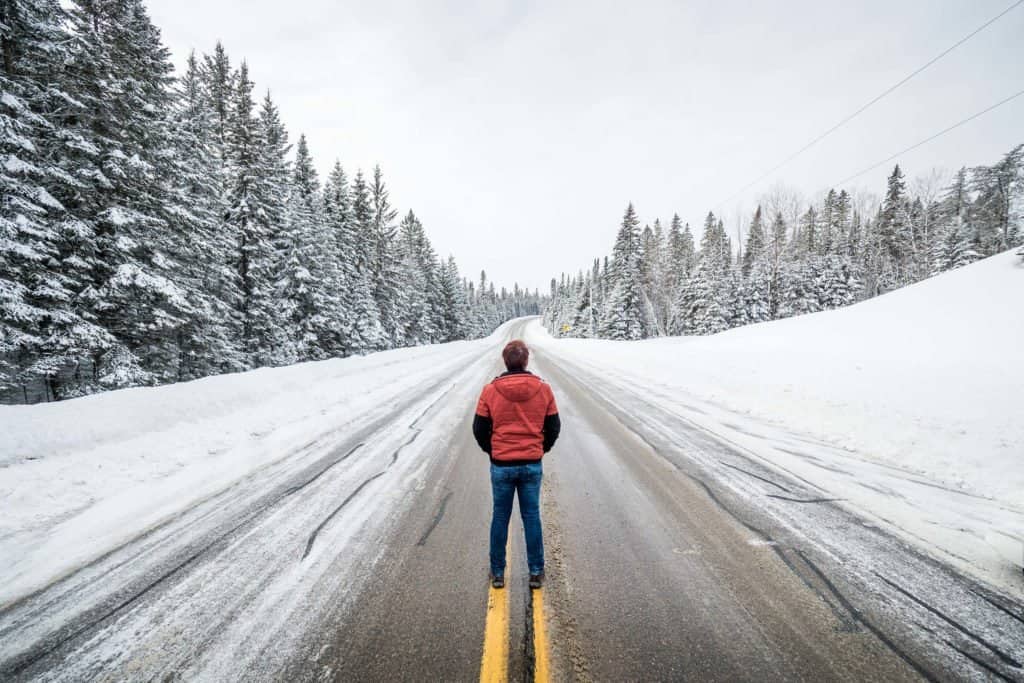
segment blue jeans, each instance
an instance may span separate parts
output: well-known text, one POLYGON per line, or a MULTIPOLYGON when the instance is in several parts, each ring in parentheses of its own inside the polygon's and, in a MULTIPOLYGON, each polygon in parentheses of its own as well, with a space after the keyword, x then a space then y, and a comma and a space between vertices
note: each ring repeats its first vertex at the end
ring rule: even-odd
POLYGON ((491 465, 491 482, 493 498, 493 513, 490 531, 490 565, 492 574, 503 577, 506 563, 506 548, 514 495, 518 492, 519 506, 524 527, 527 550, 527 562, 530 575, 540 574, 544 569, 543 536, 539 504, 543 469, 540 461, 533 463, 511 466, 501 466, 491 465))

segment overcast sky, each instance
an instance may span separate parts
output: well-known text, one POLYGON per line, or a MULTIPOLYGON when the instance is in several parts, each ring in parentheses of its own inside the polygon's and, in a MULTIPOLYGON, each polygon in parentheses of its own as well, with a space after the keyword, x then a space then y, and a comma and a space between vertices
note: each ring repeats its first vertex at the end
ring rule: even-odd
MULTIPOLYGON (((190 49, 209 53, 219 38, 235 63, 247 59, 258 93, 271 90, 294 141, 305 132, 322 175, 338 158, 350 173, 380 163, 398 209, 416 211, 441 255, 454 254, 463 272, 475 278, 482 268, 500 284, 546 288, 553 274, 576 270, 609 251, 625 204, 633 200, 643 221, 668 220, 674 212, 698 228, 707 212, 817 135, 1009 5, 1012 0, 898 0, 750 2, 728 1, 425 2, 304 0, 149 0, 150 11, 180 67, 190 49)), ((735 235, 738 209, 749 206, 775 182, 784 181, 811 197, 838 181, 1024 88, 1024 6, 1020 6, 797 160, 718 210, 735 235)), ((1024 96, 899 160, 911 178, 935 168, 990 163, 1024 139, 1024 101, 1024 96)), ((852 186, 882 192, 889 166, 859 178, 852 186)))

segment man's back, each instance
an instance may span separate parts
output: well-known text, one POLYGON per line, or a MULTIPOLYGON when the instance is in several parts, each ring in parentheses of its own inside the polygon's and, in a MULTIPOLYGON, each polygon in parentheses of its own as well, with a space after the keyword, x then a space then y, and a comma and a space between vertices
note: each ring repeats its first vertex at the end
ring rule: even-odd
POLYGON ((557 408, 550 386, 537 376, 524 370, 506 372, 494 380, 483 389, 475 414, 490 419, 490 455, 495 464, 539 460, 550 447, 557 435, 557 408))

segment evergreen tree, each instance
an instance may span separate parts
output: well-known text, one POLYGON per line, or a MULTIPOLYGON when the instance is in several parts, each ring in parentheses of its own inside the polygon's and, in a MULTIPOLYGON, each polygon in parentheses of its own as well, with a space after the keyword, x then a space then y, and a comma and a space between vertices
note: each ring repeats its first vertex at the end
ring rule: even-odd
POLYGON ((687 288, 684 309, 689 333, 701 335, 713 334, 728 329, 732 314, 728 306, 729 298, 733 295, 730 276, 731 250, 722 221, 716 219, 713 213, 709 213, 706 219, 696 271, 687 288))
POLYGON ((268 165, 268 154, 261 124, 255 115, 252 95, 253 83, 249 80, 247 64, 243 61, 238 75, 227 133, 226 148, 229 179, 227 226, 236 241, 236 253, 233 262, 239 277, 240 300, 235 303, 242 326, 242 345, 252 364, 257 366, 275 363, 274 351, 285 343, 286 335, 280 326, 279 316, 275 306, 275 287, 273 272, 276 261, 273 241, 275 226, 270 223, 270 217, 278 212, 271 204, 279 194, 271 184, 272 170, 268 165))
POLYGON ((411 209, 400 223, 398 241, 398 277, 402 286, 403 302, 398 320, 398 337, 411 345, 431 343, 439 337, 433 308, 439 304, 435 272, 437 267, 436 258, 424 232, 422 225, 411 209))
POLYGON ((852 209, 850 197, 846 190, 841 190, 835 197, 834 202, 831 208, 829 225, 830 241, 831 248, 825 253, 851 257, 854 253, 854 248, 851 242, 852 237, 851 230, 851 219, 852 209))
POLYGON ((349 337, 356 328, 352 313, 355 309, 354 285, 357 275, 355 267, 355 234, 352 218, 350 190, 347 176, 340 162, 336 161, 323 188, 324 242, 334 261, 331 312, 333 335, 329 347, 333 355, 348 355, 360 344, 349 337))
POLYGON ((1019 227, 1020 211, 1018 199, 1024 191, 1024 144, 1016 146, 997 163, 991 166, 983 166, 973 169, 973 188, 978 194, 973 213, 979 235, 979 245, 986 256, 1020 245, 1024 236, 1019 227))
POLYGON ((641 252, 639 222, 631 202, 625 212, 613 251, 613 257, 610 276, 610 291, 606 305, 603 334, 609 339, 639 339, 643 337, 645 326, 641 265, 641 252))
POLYGON ((194 314, 187 291, 176 282, 180 269, 174 258, 174 244, 188 228, 171 190, 180 169, 174 161, 175 138, 170 128, 173 103, 171 66, 168 53, 139 0, 102 4, 81 0, 69 4, 71 39, 65 73, 71 99, 82 104, 89 115, 63 122, 82 142, 80 155, 67 161, 69 171, 85 182, 66 203, 82 221, 74 249, 87 269, 88 281, 79 296, 86 317, 105 328, 117 342, 93 356, 93 381, 101 386, 110 388, 174 380, 178 355, 175 341, 187 317, 194 314))
POLYGON ((882 292, 900 286, 907 263, 910 246, 909 236, 912 232, 909 219, 909 203, 906 196, 906 188, 903 173, 897 164, 888 180, 888 187, 876 226, 881 258, 881 269, 879 275, 879 282, 882 292))
POLYGON ((803 216, 800 222, 799 231, 795 246, 801 256, 804 256, 817 253, 819 246, 819 226, 818 215, 812 205, 803 216))
POLYGON ((320 360, 328 357, 333 331, 329 314, 331 307, 329 286, 332 281, 329 271, 334 258, 320 211, 322 201, 319 196, 319 183, 305 136, 300 136, 297 147, 282 242, 284 249, 275 298, 283 315, 285 336, 289 343, 284 348, 285 356, 276 360, 280 363, 289 363, 298 360, 320 360))
POLYGON ((742 273, 744 277, 749 277, 755 264, 759 263, 764 257, 767 241, 763 221, 761 207, 758 205, 753 218, 748 233, 746 247, 742 259, 742 273))
POLYGON ((982 258, 982 247, 977 233, 971 225, 970 209, 971 205, 968 173, 966 168, 961 168, 955 175, 953 180, 939 203, 937 220, 939 227, 932 250, 932 273, 937 273, 966 265, 982 258))
POLYGON ((389 193, 384 182, 380 167, 376 165, 369 189, 372 215, 369 234, 371 247, 370 254, 370 274, 374 297, 379 311, 381 324, 389 344, 393 346, 401 346, 405 342, 400 336, 398 321, 399 312, 402 303, 398 286, 398 274, 395 242, 397 234, 397 227, 394 222, 397 213, 390 205, 389 193))
POLYGON ((351 295, 349 311, 349 328, 346 335, 354 352, 363 353, 386 348, 387 340, 381 321, 379 309, 374 296, 372 267, 376 242, 373 238, 373 212, 369 190, 362 173, 358 171, 352 185, 351 246, 351 260, 353 271, 350 283, 351 295))
POLYGON ((465 288, 461 282, 458 273, 458 269, 453 257, 449 256, 448 260, 442 263, 439 272, 439 287, 441 310, 441 341, 452 341, 465 337, 465 323, 467 310, 465 288))
POLYGON ((47 399, 63 396, 61 377, 83 355, 100 353, 115 342, 103 328, 81 316, 75 298, 84 287, 85 265, 68 247, 70 236, 89 227, 81 224, 70 210, 66 199, 75 195, 79 181, 65 170, 63 146, 78 144, 79 135, 63 135, 61 112, 83 110, 51 76, 60 72, 69 56, 70 37, 63 28, 64 12, 57 0, 6 0, 0 3, 0 39, 4 64, 0 76, 0 203, 0 393, 18 387, 23 400, 31 400, 28 387, 42 381, 47 399))
POLYGON ((201 71, 194 53, 189 56, 186 71, 180 83, 174 126, 179 161, 174 188, 176 205, 188 208, 180 215, 188 221, 176 242, 176 259, 179 264, 179 277, 187 291, 193 312, 180 328, 178 342, 179 357, 177 380, 196 378, 219 372, 240 370, 246 368, 246 360, 239 343, 241 335, 231 304, 241 298, 237 275, 229 266, 233 245, 228 233, 222 229, 221 218, 226 210, 221 160, 214 125, 214 117, 204 93, 201 71))
MULTIPOLYGON (((641 276, 643 287, 646 327, 644 337, 662 336, 666 333, 671 299, 666 291, 668 258, 664 233, 660 220, 655 219, 653 229, 647 225, 642 233, 641 246, 641 276)), ((584 279, 581 272, 578 278, 578 286, 582 288, 584 279)))
MULTIPOLYGON (((264 221, 268 228, 268 238, 271 248, 271 258, 276 262, 283 258, 289 241, 284 234, 286 209, 291 195, 296 184, 302 187, 302 192, 308 192, 316 184, 315 171, 310 163, 301 178, 298 171, 291 168, 288 159, 291 149, 287 131, 281 119, 279 110, 268 92, 261 103, 258 119, 260 146, 260 166, 262 170, 262 179, 266 193, 264 205, 264 221)), ((304 161, 308 161, 308 147, 302 155, 304 161)))
POLYGON ((228 141, 230 122, 234 111, 236 95, 235 90, 239 85, 240 75, 232 69, 228 55, 222 43, 217 41, 213 55, 204 55, 202 75, 206 86, 207 94, 214 114, 213 129, 216 141, 221 149, 225 149, 228 141))

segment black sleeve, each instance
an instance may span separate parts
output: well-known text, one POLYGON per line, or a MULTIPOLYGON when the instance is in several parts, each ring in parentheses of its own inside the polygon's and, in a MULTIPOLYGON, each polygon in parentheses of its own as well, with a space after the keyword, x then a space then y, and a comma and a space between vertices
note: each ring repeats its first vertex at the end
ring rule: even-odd
POLYGON ((491 440, 493 423, 492 418, 483 416, 476 414, 473 421, 473 433, 476 440, 481 449, 490 456, 491 453, 491 440))
POLYGON ((561 425, 560 418, 557 412, 545 417, 543 428, 543 450, 546 454, 552 448, 559 436, 561 425))

